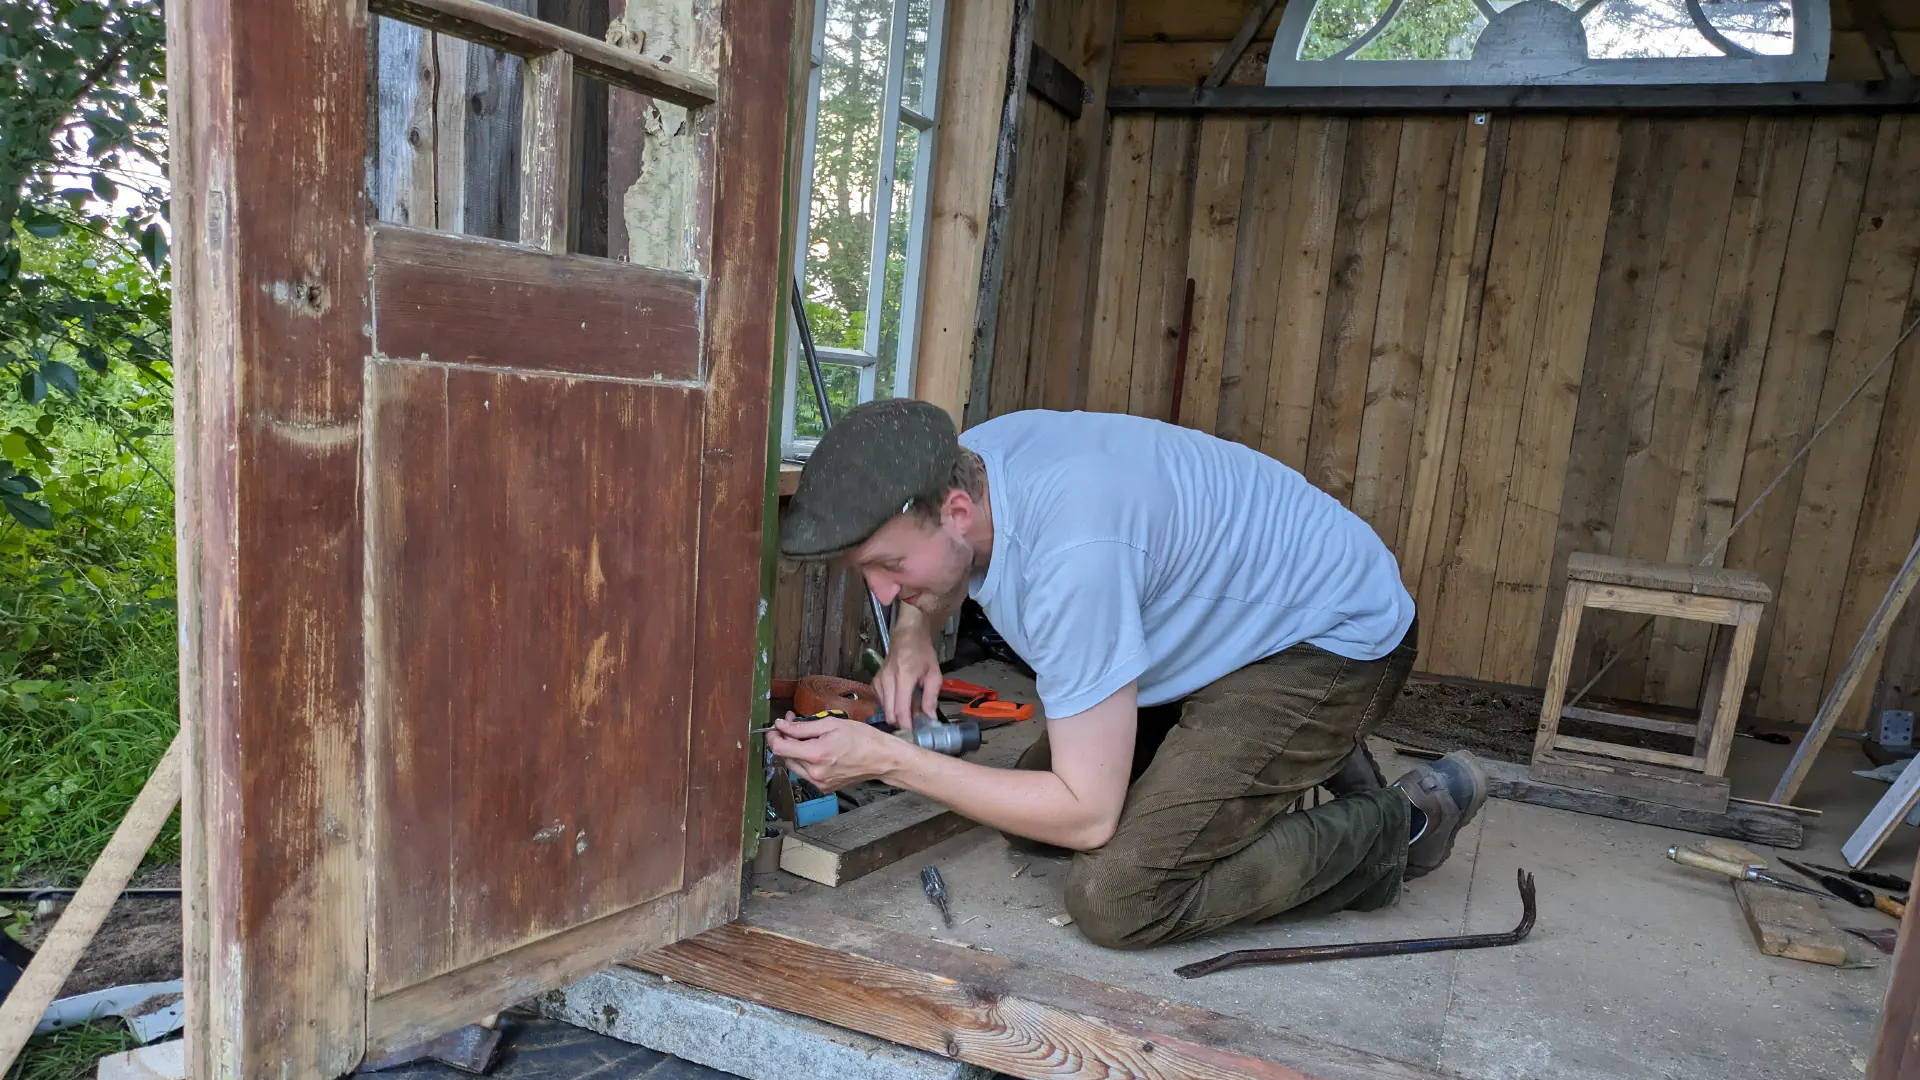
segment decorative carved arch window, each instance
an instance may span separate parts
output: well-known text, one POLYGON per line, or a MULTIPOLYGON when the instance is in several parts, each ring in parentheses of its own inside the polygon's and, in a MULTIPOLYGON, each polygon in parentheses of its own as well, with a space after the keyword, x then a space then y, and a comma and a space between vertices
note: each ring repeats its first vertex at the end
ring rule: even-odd
POLYGON ((1830 39, 1828 0, 1392 0, 1295 0, 1287 5, 1270 54, 1266 83, 1275 86, 1374 85, 1483 85, 1818 81, 1824 78, 1830 39))

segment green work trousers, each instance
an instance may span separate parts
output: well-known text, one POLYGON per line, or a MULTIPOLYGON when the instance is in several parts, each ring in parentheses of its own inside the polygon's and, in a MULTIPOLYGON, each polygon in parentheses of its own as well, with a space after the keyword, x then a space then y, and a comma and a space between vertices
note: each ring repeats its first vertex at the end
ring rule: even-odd
MULTIPOLYGON (((1410 825, 1410 803, 1398 789, 1353 794, 1306 809, 1289 809, 1304 793, 1329 779, 1395 702, 1416 657, 1417 622, 1394 651, 1377 661, 1354 661, 1303 643, 1240 669, 1173 704, 1141 708, 1132 780, 1115 835, 1101 848, 1074 854, 1066 885, 1066 907, 1085 937, 1106 947, 1135 948, 1188 939, 1226 926, 1269 919, 1284 913, 1307 915, 1385 907, 1397 900, 1405 867, 1410 825)), ((1019 759, 1019 768, 1050 769, 1050 745, 1044 735, 1019 759)), ((1036 846, 1009 836, 1019 848, 1036 846)))

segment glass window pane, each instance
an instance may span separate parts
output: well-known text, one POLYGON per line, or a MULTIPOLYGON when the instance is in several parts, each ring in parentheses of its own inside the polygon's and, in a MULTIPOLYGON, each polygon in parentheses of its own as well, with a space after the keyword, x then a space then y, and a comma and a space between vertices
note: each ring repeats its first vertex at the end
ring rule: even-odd
MULTIPOLYGON (((1432 60, 1467 59, 1485 21, 1472 0, 1405 0, 1397 13, 1351 56, 1357 60, 1432 60)), ((1393 10, 1391 0, 1323 0, 1314 11, 1301 52, 1301 59, 1313 60, 1331 58, 1368 35, 1393 10)))
POLYGON ((861 348, 868 306, 868 286, 892 0, 828 0, 824 25, 824 61, 820 70, 820 97, 817 114, 805 283, 808 312, 817 345, 861 348))
MULTIPOLYGON (((1709 57, 1725 55, 1696 26, 1683 0, 1605 0, 1586 20, 1589 54, 1597 58, 1709 57)), ((1793 49, 1791 7, 1783 0, 1756 3, 1720 0, 1701 5, 1708 17, 1710 29, 1719 30, 1735 44, 1766 55, 1789 55, 1793 49)))
POLYGON ((907 266, 909 232, 915 198, 914 181, 917 158, 922 138, 921 133, 909 125, 900 124, 898 132, 884 289, 881 308, 881 334, 877 350, 876 397, 895 396, 894 386, 900 347, 901 309, 907 266))
POLYGON ((931 26, 932 0, 904 0, 906 31, 902 102, 924 114, 930 114, 931 89, 925 85, 927 56, 931 26))
MULTIPOLYGON (((797 439, 816 440, 825 432, 820 420, 816 393, 804 354, 796 350, 796 361, 799 366, 795 398, 794 434, 797 439)), ((854 366, 821 362, 822 379, 826 384, 829 402, 836 420, 842 417, 857 404, 860 369, 854 366)))

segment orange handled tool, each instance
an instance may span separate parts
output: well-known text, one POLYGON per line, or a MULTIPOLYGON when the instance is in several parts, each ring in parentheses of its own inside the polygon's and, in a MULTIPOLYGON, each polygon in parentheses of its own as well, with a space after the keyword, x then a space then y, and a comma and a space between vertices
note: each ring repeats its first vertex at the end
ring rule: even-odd
POLYGON ((1035 714, 1033 705, 995 699, 972 701, 961 709, 961 715, 984 725, 1029 720, 1035 714))

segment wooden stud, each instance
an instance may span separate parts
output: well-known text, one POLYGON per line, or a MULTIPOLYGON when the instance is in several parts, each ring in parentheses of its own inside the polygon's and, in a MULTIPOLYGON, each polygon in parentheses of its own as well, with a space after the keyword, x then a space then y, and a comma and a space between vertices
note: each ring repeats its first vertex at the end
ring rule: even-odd
POLYGON ((1728 810, 1730 785, 1726 778, 1683 769, 1626 761, 1613 754, 1605 757, 1556 751, 1536 756, 1531 764, 1531 776, 1538 781, 1569 788, 1593 790, 1651 802, 1723 814, 1728 810))
POLYGON ((1436 271, 1439 299, 1424 351, 1425 363, 1409 470, 1412 475, 1405 528, 1398 547, 1404 585, 1424 602, 1430 593, 1422 586, 1433 523, 1440 514, 1442 462, 1459 385, 1462 355, 1471 351, 1462 338, 1469 304, 1469 287, 1479 229, 1491 125, 1489 117, 1479 115, 1466 118, 1457 158, 1457 181, 1448 185, 1452 198, 1445 250, 1436 271))
POLYGON ((940 144, 927 214, 923 296, 914 389, 915 396, 944 407, 960 424, 973 366, 974 329, 985 243, 983 224, 988 217, 1016 0, 954 0, 948 9, 939 95, 942 118, 940 144))
MULTIPOLYGON (((1748 122, 1718 274, 1718 282, 1707 322, 1703 363, 1694 395, 1666 559, 1672 563, 1696 563, 1708 554, 1734 520, 1740 477, 1785 259, 1787 239, 1811 125, 1807 119, 1755 117, 1748 122)), ((1668 700, 1689 700, 1699 691, 1700 658, 1706 655, 1710 631, 1693 622, 1654 627, 1656 641, 1649 660, 1649 685, 1662 687, 1668 700)))
POLYGON ((1577 410, 1620 143, 1619 121, 1608 118, 1579 117, 1569 123, 1535 328, 1501 526, 1480 676, 1498 681, 1525 683, 1531 678, 1550 574, 1574 416, 1577 410))
POLYGON ((1228 327, 1223 346, 1220 393, 1215 434, 1258 448, 1264 417, 1280 279, 1285 259, 1286 231, 1292 194, 1298 119, 1259 120, 1249 134, 1249 150, 1242 195, 1241 234, 1235 245, 1234 289, 1229 302, 1228 327))
POLYGON ((1512 147, 1486 279, 1478 345, 1474 360, 1460 454, 1460 485, 1448 538, 1452 556, 1439 583, 1435 621, 1449 629, 1435 637, 1428 666, 1435 670, 1480 675, 1505 500, 1510 482, 1526 368, 1537 314, 1567 128, 1565 118, 1529 117, 1515 122, 1512 147))
POLYGON ((1362 118, 1351 121, 1331 253, 1321 339, 1318 344, 1313 410, 1308 428, 1305 473, 1311 483, 1351 507, 1362 431, 1394 181, 1403 126, 1398 118, 1362 118))
MULTIPOLYGON (((1645 356, 1634 394, 1628 453, 1622 465, 1622 497, 1613 524, 1610 553, 1656 561, 1664 560, 1674 526, 1674 511, 1693 400, 1700 377, 1706 332, 1744 135, 1744 122, 1728 118, 1665 122, 1674 141, 1666 197, 1672 201, 1659 266, 1659 278, 1650 295, 1645 356)), ((1647 682, 1649 647, 1636 637, 1599 686, 1615 696, 1679 705, 1695 704, 1691 696, 1675 701, 1647 682)))
POLYGON ((1083 73, 1092 98, 1069 129, 1059 220, 1055 276, 1051 308, 1043 311, 1045 332, 1035 331, 1036 345, 1047 357, 1043 407, 1065 411, 1085 407, 1088 389, 1090 325, 1101 255, 1096 247, 1102 235, 1109 124, 1105 102, 1117 31, 1118 5, 1101 0, 1074 0, 1070 25, 1071 42, 1059 45, 1070 64, 1083 73))
POLYGON ((1188 233, 1192 187, 1190 172, 1196 123, 1185 119, 1156 119, 1144 225, 1138 300, 1134 311, 1133 356, 1126 412, 1163 420, 1170 416, 1178 338, 1184 313, 1188 233))
POLYGON ((1154 126, 1151 117, 1135 117, 1115 123, 1107 174, 1107 190, 1094 311, 1091 325, 1086 407, 1091 411, 1127 412, 1131 382, 1136 309, 1138 304, 1148 202, 1148 180, 1152 162, 1154 126))
POLYGON ((1451 203, 1460 197, 1452 188, 1455 149, 1461 124, 1453 119, 1417 118, 1403 122, 1377 305, 1351 506, 1390 546, 1400 544, 1404 495, 1414 480, 1409 465, 1425 353, 1424 335, 1436 297, 1433 285, 1451 203))
POLYGON ((1206 120, 1201 126, 1187 271, 1194 284, 1195 301, 1179 423, 1201 431, 1213 433, 1218 424, 1224 349, 1227 335, 1230 296, 1233 289, 1251 120, 1206 120))
MULTIPOLYGON (((1814 121, 1801 178, 1774 318, 1742 467, 1737 506, 1748 508, 1782 471, 1817 424, 1816 415, 1869 170, 1877 119, 1870 117, 1839 117, 1814 121)), ((1729 542, 1723 564, 1753 571, 1777 590, 1785 571, 1805 466, 1789 471, 1729 542)), ((1768 665, 1772 626, 1782 613, 1776 603, 1763 616, 1753 667, 1763 673, 1768 665)), ((1755 705, 1762 714, 1777 714, 1770 695, 1762 694, 1755 705)))
MULTIPOLYGON (((1643 367, 1651 292, 1659 277, 1659 257, 1671 200, 1666 181, 1674 145, 1670 133, 1644 118, 1630 118, 1622 121, 1621 143, 1578 405, 1574 417, 1560 503, 1560 514, 1534 669, 1536 682, 1546 679, 1567 563, 1574 553, 1607 550, 1621 494, 1622 467, 1627 456, 1632 390, 1643 367)), ((1619 616, 1597 615, 1586 620, 1594 652, 1605 652, 1619 616)), ((1574 674, 1584 679, 1584 649, 1575 659, 1574 674)))
MULTIPOLYGON (((1473 343, 1477 342, 1484 304, 1486 279, 1491 263, 1498 207, 1503 197, 1508 146, 1513 124, 1494 120, 1487 144, 1486 166, 1467 282, 1468 306, 1459 334, 1462 362, 1455 374, 1455 388, 1450 413, 1431 412, 1429 420, 1444 425, 1444 435, 1437 441, 1440 448, 1434 509, 1426 550, 1416 555, 1424 562, 1417 602, 1423 612, 1439 609, 1443 576, 1456 551, 1460 516, 1461 461, 1468 410, 1473 343)), ((1415 668, 1430 670, 1437 634, 1423 637, 1415 668)))
POLYGON ((1347 121, 1339 118, 1306 117, 1300 123, 1279 281, 1278 300, 1259 449, 1293 468, 1305 469, 1318 366, 1306 358, 1317 356, 1324 322, 1339 195, 1346 155, 1347 121))
POLYGON ((1911 181, 1920 173, 1920 124, 1906 117, 1883 118, 1816 411, 1821 422, 1834 418, 1805 459, 1787 560, 1774 606, 1776 613, 1764 684, 1775 715, 1801 716, 1814 709, 1829 675, 1846 649, 1846 639, 1835 639, 1834 633, 1865 495, 1869 459, 1877 439, 1891 366, 1881 366, 1861 395, 1836 416, 1840 404, 1887 355, 1912 316, 1909 306, 1920 248, 1920 185, 1911 181))
POLYGON ((574 58, 568 53, 556 52, 533 58, 527 63, 524 82, 520 158, 521 162, 519 242, 558 254, 567 252, 570 202, 573 190, 573 139, 574 58))

